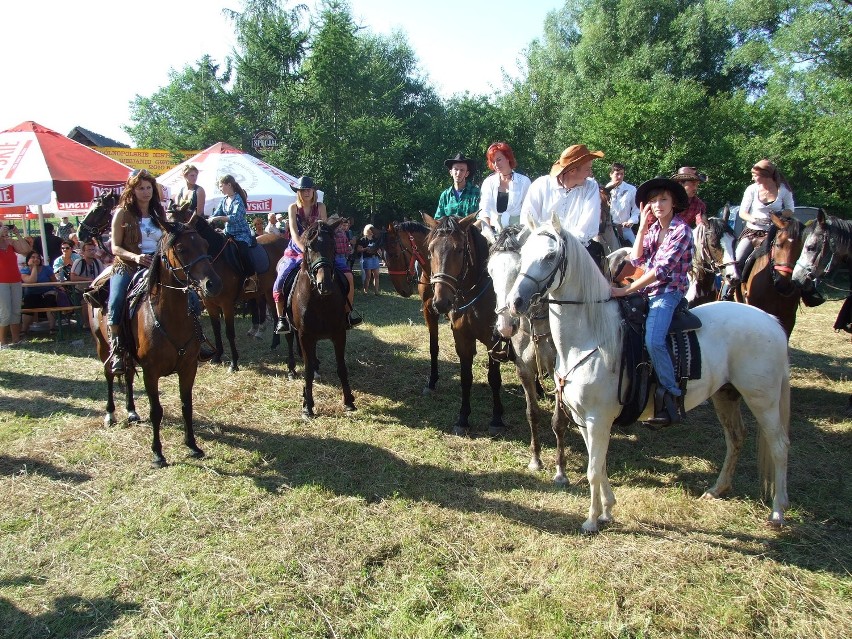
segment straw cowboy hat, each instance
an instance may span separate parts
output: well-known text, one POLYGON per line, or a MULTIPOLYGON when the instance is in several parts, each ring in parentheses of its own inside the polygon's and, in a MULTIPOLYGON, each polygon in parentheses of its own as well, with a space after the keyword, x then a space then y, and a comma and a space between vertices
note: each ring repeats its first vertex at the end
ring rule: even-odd
POLYGON ((671 179, 680 182, 684 182, 695 181, 703 183, 707 181, 706 175, 697 172, 696 167, 680 167, 677 172, 671 176, 671 179))
POLYGON ((653 190, 664 189, 670 192, 674 199, 674 208, 675 212, 684 211, 689 205, 689 198, 684 188, 680 182, 672 179, 661 177, 656 177, 641 184, 636 191, 635 201, 636 205, 640 207, 647 202, 649 192, 653 190))
POLYGON ((447 169, 451 169, 454 164, 459 163, 463 163, 467 165, 470 174, 474 174, 476 167, 476 162, 472 159, 467 157, 462 153, 457 153, 455 157, 445 160, 444 164, 447 169))
POLYGON ((596 159, 603 158, 605 154, 601 151, 589 151, 586 145, 572 145, 564 150, 557 161, 552 166, 550 173, 551 177, 557 177, 564 171, 574 167, 590 159, 596 159))
POLYGON ((338 222, 345 222, 351 225, 352 222, 350 218, 344 217, 337 214, 333 214, 328 217, 326 222, 328 225, 332 225, 338 222))

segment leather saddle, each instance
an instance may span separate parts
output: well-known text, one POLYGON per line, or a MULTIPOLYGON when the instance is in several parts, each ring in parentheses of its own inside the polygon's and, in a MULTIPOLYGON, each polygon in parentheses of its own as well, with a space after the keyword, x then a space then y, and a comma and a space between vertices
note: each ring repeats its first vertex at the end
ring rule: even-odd
MULTIPOLYGON (((618 299, 625 329, 620 368, 618 395, 622 410, 614 423, 621 426, 628 425, 636 421, 647 405, 654 376, 650 357, 645 346, 645 322, 648 311, 648 301, 645 296, 636 294, 618 299)), ((702 325, 700 319, 689 310, 687 301, 682 299, 673 316, 668 333, 669 350, 682 393, 680 399, 679 411, 684 412, 682 403, 687 381, 701 377, 700 350, 695 333, 702 325)))

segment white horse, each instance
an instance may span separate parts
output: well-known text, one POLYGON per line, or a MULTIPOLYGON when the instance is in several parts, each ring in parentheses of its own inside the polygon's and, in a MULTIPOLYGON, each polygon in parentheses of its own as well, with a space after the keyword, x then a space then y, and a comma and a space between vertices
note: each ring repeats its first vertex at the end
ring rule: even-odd
MULTIPOLYGON (((498 237, 493 239, 488 264, 488 271, 492 279, 496 300, 496 329, 503 338, 510 339, 514 353, 513 359, 526 399, 526 414, 531 434, 530 448, 531 458, 527 468, 537 471, 542 469, 538 428, 541 413, 538 403, 537 378, 541 380, 552 378, 556 356, 550 329, 546 304, 536 304, 528 313, 519 317, 510 314, 507 302, 507 296, 518 274, 520 266, 520 247, 530 235, 529 227, 509 226, 501 231, 498 237)), ((556 458, 557 474, 564 476, 564 432, 556 432, 557 452, 556 458)))
MULTIPOLYGON (((618 400, 619 368, 622 345, 621 317, 618 303, 610 297, 610 286, 578 240, 562 229, 559 220, 553 215, 550 223, 535 229, 522 247, 520 273, 508 297, 512 312, 521 316, 539 298, 550 294, 550 321, 558 357, 554 377, 557 388, 557 401, 553 424, 567 420, 567 411, 580 426, 589 454, 587 473, 591 497, 590 513, 581 528, 588 533, 597 532, 599 524, 611 521, 615 498, 607 476, 606 459, 612 423, 621 410, 618 400)), ((685 397, 686 411, 711 398, 725 433, 727 452, 717 482, 703 496, 716 497, 728 492, 745 433, 740 407, 742 397, 758 421, 759 441, 758 456, 764 491, 772 494, 771 524, 782 526, 787 502, 787 460, 789 444, 790 390, 786 335, 777 320, 759 309, 729 302, 714 302, 693 309, 703 324, 697 333, 702 359, 701 379, 689 380, 685 397)), ((642 417, 650 417, 654 408, 648 405, 642 417)))

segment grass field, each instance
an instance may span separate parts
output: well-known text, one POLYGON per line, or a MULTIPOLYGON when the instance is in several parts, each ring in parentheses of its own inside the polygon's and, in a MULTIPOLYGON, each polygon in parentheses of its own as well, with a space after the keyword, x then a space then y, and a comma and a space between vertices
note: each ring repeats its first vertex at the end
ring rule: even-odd
MULTIPOLYGON (((242 371, 202 365, 195 389, 196 431, 207 458, 190 461, 183 446, 176 378, 163 379, 165 470, 152 470, 148 425, 103 427, 105 383, 88 337, 82 345, 44 341, 0 352, 0 637, 177 637, 181 638, 388 637, 630 637, 852 637, 852 420, 845 417, 852 347, 849 335, 831 330, 840 302, 801 310, 790 348, 793 381, 788 526, 779 532, 764 526, 770 506, 759 499, 753 418, 748 413, 749 437, 728 499, 708 501, 697 499, 714 481, 726 447, 711 407, 696 408, 684 424, 658 433, 635 426, 615 431, 607 464, 616 495, 615 522, 595 537, 578 534, 588 508, 584 447, 577 431, 568 434, 567 490, 552 485, 554 436, 542 423, 544 473, 527 471, 529 437, 521 388, 511 365, 504 365, 504 396, 511 433, 505 440, 449 435, 459 404, 458 371, 449 326, 441 324, 441 379, 435 397, 421 395, 428 371, 428 340, 416 300, 361 295, 355 298, 366 324, 350 332, 347 359, 359 411, 344 413, 329 343, 321 345, 323 380, 315 388, 319 417, 309 423, 301 419, 301 381, 287 382, 282 352, 246 337, 247 319, 238 324, 242 371)), ((475 366, 472 424, 483 434, 491 411, 481 348, 475 366)), ((136 393, 143 419, 149 410, 140 380, 136 393)))

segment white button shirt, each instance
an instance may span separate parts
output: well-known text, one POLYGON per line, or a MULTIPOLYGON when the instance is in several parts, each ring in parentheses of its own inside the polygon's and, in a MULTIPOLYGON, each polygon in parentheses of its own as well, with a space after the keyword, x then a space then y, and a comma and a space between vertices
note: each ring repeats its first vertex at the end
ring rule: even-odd
POLYGON ((613 223, 619 224, 623 224, 628 221, 632 224, 638 224, 640 217, 640 212, 638 207, 635 202, 636 190, 636 186, 623 182, 612 189, 610 193, 610 213, 613 223))
POLYGON ((583 184, 570 189, 561 187, 556 178, 547 175, 538 178, 531 184, 522 207, 522 222, 528 214, 538 224, 549 223, 552 211, 556 213, 563 227, 585 245, 599 232, 601 212, 600 191, 598 183, 593 178, 587 178, 583 184))

